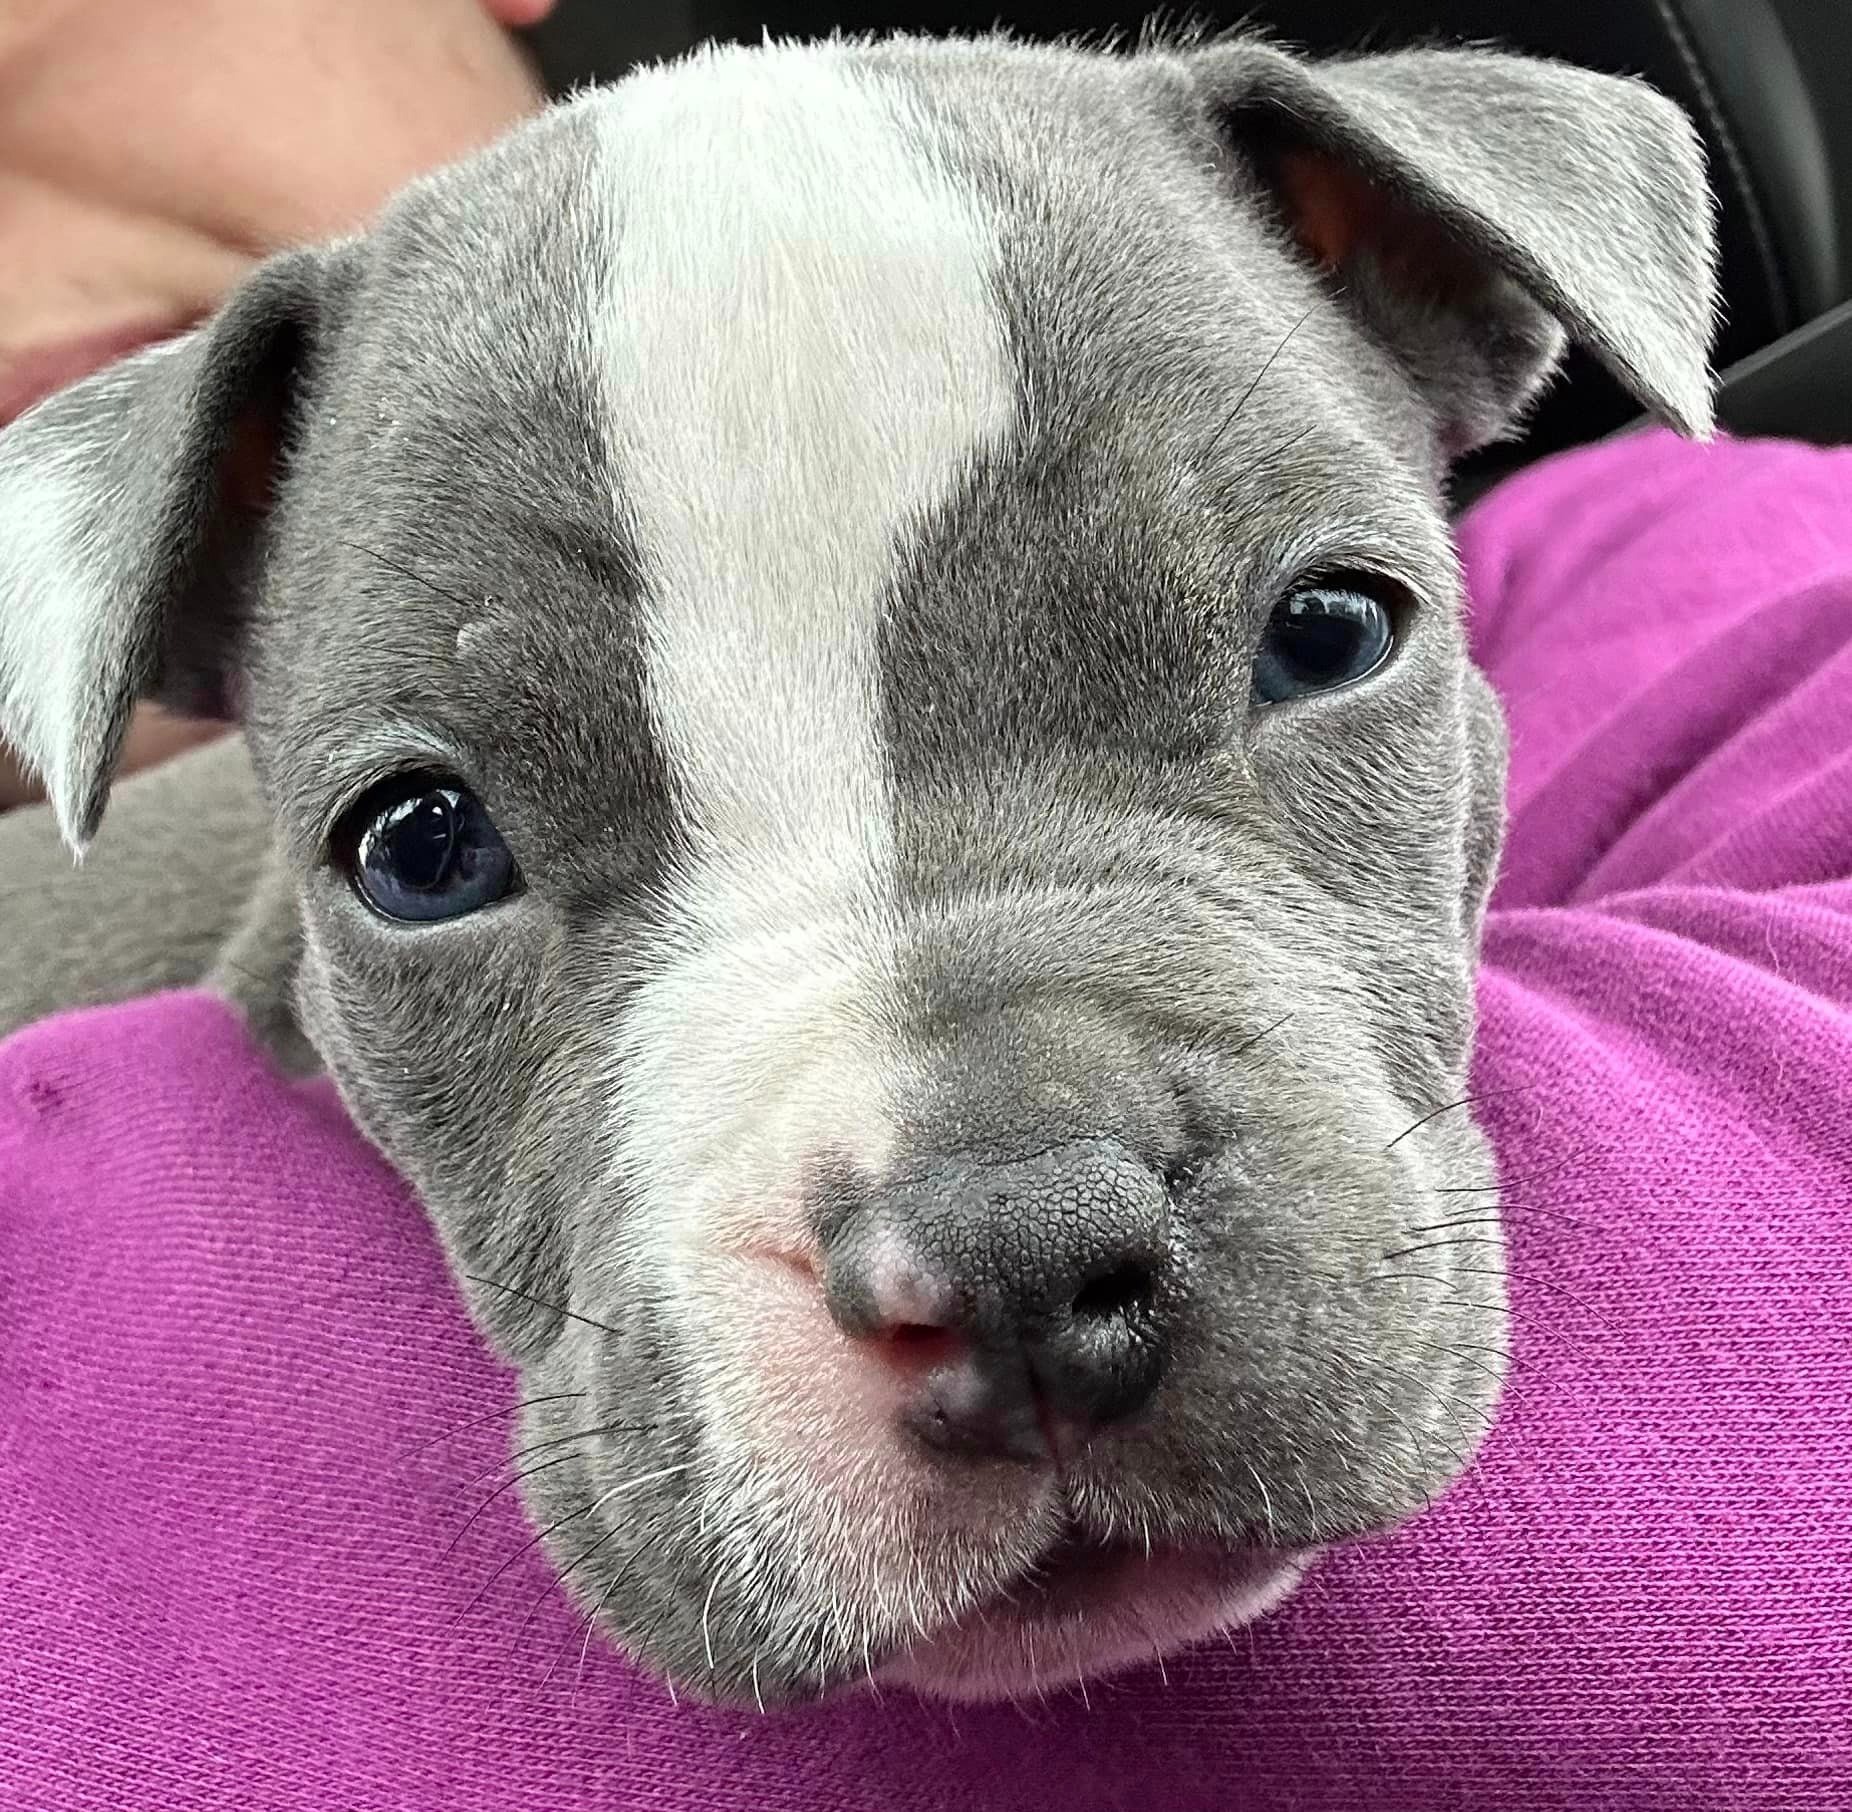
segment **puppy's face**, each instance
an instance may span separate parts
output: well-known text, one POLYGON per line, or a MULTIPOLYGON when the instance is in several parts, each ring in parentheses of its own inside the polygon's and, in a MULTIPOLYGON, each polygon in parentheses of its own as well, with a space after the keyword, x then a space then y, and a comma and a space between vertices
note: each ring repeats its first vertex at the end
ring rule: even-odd
MULTIPOLYGON (((1272 1603, 1322 1543, 1394 1526, 1448 1483, 1486 1426, 1503 1372, 1502 1268, 1489 1154, 1463 1107, 1477 926, 1497 844, 1503 749, 1496 712, 1464 658, 1458 580, 1436 493, 1443 457, 1505 418, 1554 358, 1556 329, 1482 249, 1464 202, 1439 232, 1345 162, 1230 124, 1240 95, 1295 118, 1332 92, 1283 56, 1252 48, 1128 61, 994 48, 841 47, 712 56, 588 97, 406 196, 368 238, 281 268, 218 327, 221 377, 175 377, 188 345, 138 360, 193 487, 118 564, 185 596, 121 661, 130 678, 236 702, 301 887, 303 1021, 361 1125, 423 1194, 483 1326, 526 1371, 525 1493, 562 1573, 619 1642, 692 1691, 767 1704, 881 1678, 967 1695, 1041 1687, 1179 1645, 1272 1603), (1442 282, 1411 297, 1370 223, 1375 209, 1432 242, 1442 282), (238 485, 267 414, 283 431, 273 507, 248 521, 238 485)), ((117 375, 29 479, 48 537, 79 560, 129 380, 117 375)), ((81 829, 85 740, 21 721, 81 829)), ((1624 89, 1675 175, 1690 152, 1668 114, 1624 89)), ((1669 337, 1664 380, 1627 373, 1670 413, 1695 352, 1669 337)))

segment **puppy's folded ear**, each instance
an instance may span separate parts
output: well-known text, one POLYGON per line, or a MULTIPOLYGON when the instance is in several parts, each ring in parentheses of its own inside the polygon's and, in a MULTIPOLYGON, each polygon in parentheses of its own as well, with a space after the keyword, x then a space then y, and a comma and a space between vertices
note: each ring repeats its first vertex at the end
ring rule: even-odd
POLYGON ((1444 452, 1452 457, 1500 436, 1535 396, 1561 358, 1564 332, 1589 349, 1640 403, 1685 434, 1706 435, 1713 421, 1708 357, 1716 311, 1716 231, 1700 141, 1680 108, 1642 83, 1552 62, 1477 50, 1421 50, 1310 64, 1263 43, 1229 41, 1184 57, 1220 140, 1272 189, 1290 233, 1404 363, 1435 408, 1444 452))
POLYGON ((133 706, 148 697, 196 714, 231 716, 231 678, 298 372, 320 319, 326 272, 323 254, 286 254, 259 268, 208 325, 104 370, 38 404, 0 434, 0 734, 41 775, 66 840, 80 854, 97 829, 133 706))

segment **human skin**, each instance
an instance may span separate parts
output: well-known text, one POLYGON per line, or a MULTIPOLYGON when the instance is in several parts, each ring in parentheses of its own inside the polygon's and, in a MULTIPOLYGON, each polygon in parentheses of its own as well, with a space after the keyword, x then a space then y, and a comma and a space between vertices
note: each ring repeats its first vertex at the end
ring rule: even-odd
MULTIPOLYGON (((262 257, 280 248, 355 228, 404 181, 492 138, 543 100, 535 74, 510 32, 545 17, 552 0, 107 0, 0 0, 0 424, 102 363, 195 323, 262 257)), ((144 707, 130 731, 124 767, 142 767, 221 730, 144 707)), ((0 749, 0 810, 38 798, 37 785, 0 749)))

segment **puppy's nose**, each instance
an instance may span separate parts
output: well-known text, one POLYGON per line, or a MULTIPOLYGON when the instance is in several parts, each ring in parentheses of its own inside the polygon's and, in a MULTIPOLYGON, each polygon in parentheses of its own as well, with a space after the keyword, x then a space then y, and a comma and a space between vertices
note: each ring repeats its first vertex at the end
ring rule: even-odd
POLYGON ((1168 1361, 1175 1281, 1167 1190, 1159 1176, 1129 1149, 1106 1139, 1062 1144, 1020 1161, 990 1164, 953 1159, 888 1190, 841 1224, 826 1250, 825 1295, 839 1326, 869 1342, 871 1363, 887 1363, 907 1375, 906 1423, 927 1444, 949 1452, 1040 1461, 1070 1440, 1136 1414, 1156 1390, 1168 1361))

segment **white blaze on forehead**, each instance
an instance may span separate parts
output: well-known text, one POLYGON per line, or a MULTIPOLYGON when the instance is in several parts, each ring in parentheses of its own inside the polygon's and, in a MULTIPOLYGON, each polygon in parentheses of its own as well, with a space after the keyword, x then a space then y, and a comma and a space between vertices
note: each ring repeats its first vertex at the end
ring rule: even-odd
POLYGON ((824 1149, 878 1161, 886 1119, 873 1034, 891 965, 885 926, 896 858, 881 729, 879 626, 885 595, 912 524, 955 492, 982 449, 1006 433, 1015 413, 1014 370, 992 283, 998 249, 977 199, 938 169, 903 90, 830 47, 719 52, 634 77, 592 102, 608 208, 611 278, 594 325, 616 497, 642 554, 647 687, 694 851, 666 906, 670 924, 618 1032, 623 1145, 633 1184, 657 1198, 681 1239, 712 1239, 726 1217, 786 1217, 804 1166, 824 1149))
POLYGON ((1017 409, 1014 367, 993 286, 998 247, 979 201, 936 166, 904 90, 831 47, 719 52, 633 78, 592 101, 608 207, 611 279, 594 324, 616 499, 643 558, 641 620, 649 696, 693 846, 613 1039, 617 1156, 634 1206, 623 1233, 666 1293, 718 1439, 752 1448, 773 1437, 766 1368, 739 1330, 738 1267, 707 1263, 719 1251, 795 1251, 807 1235, 805 1188, 826 1153, 878 1170, 894 1135, 880 1027, 891 991, 894 836, 881 726, 880 619, 898 555, 917 520, 954 494, 984 448, 1007 434, 1017 409))
MULTIPOLYGON (((885 595, 912 524, 954 493, 983 447, 1006 433, 1015 413, 1014 369, 992 287, 997 248, 976 201, 935 169, 901 92, 829 48, 721 53, 631 79, 595 104, 609 197, 613 274, 596 328, 617 499, 643 557, 647 685, 694 853, 666 905, 669 922, 614 1033, 616 1152, 632 1208, 623 1230, 636 1273, 656 1281, 710 1451, 752 1478, 778 1455, 783 1510, 769 1518, 800 1557, 841 1545, 844 1485, 826 1451, 830 1421, 803 1391, 828 1389, 845 1357, 818 1299, 795 1320, 777 1294, 774 1254, 801 1253, 809 1236, 806 1188, 825 1154, 879 1171, 894 1137, 880 1029, 890 991, 894 839, 881 730, 879 626, 885 595), (817 1344, 809 1362, 771 1363, 792 1340, 817 1344)), ((881 1506, 856 1499, 854 1524, 877 1527, 881 1506)))
POLYGON ((702 856, 758 897, 736 899, 758 924, 778 908, 761 890, 794 891, 803 905, 881 895, 893 850, 880 739, 877 629, 883 594, 909 523, 953 492, 979 448, 1005 431, 1014 411, 1014 374, 992 286, 995 244, 974 198, 934 167, 903 92, 830 47, 723 52, 630 79, 610 97, 600 123, 614 193, 615 273, 599 333, 615 474, 646 564, 646 640, 653 707, 702 856))

